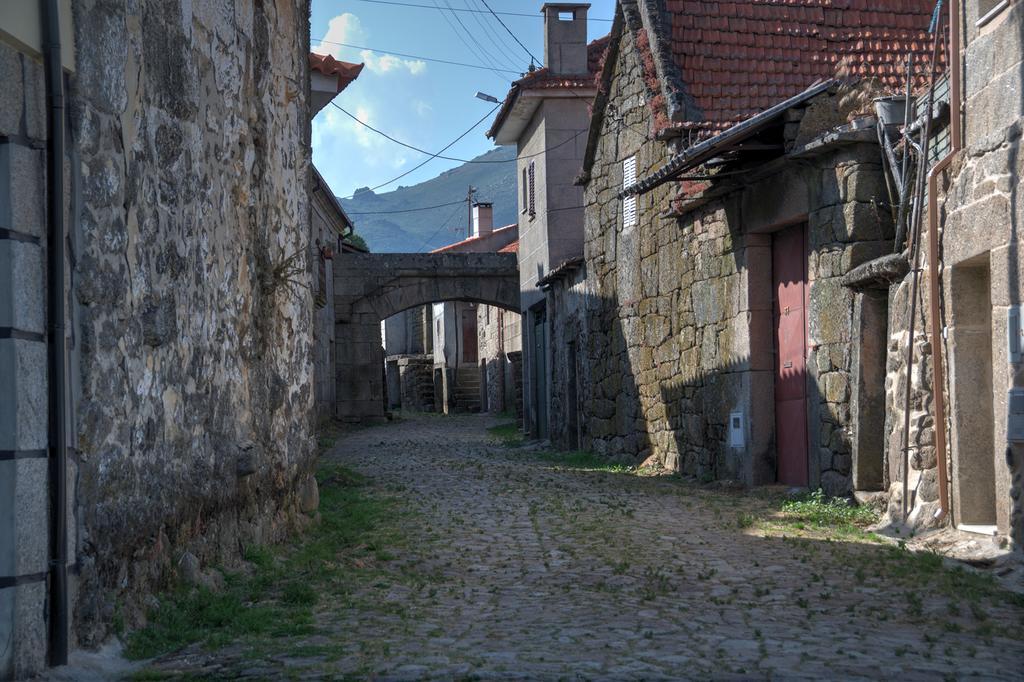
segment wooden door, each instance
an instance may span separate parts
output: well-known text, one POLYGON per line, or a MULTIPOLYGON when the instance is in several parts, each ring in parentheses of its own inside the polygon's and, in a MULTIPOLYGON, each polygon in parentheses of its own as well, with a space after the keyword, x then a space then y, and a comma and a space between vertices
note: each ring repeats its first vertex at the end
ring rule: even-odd
POLYGON ((534 342, 534 401, 536 420, 536 437, 543 439, 548 437, 547 361, 546 314, 542 311, 535 313, 533 338, 534 342))
POLYGON ((795 486, 807 486, 808 477, 806 344, 807 257, 805 244, 806 226, 802 224, 787 228, 773 235, 773 310, 776 354, 774 387, 775 409, 775 435, 777 459, 777 478, 780 483, 795 486))
POLYGON ((476 308, 462 310, 462 330, 463 352, 462 362, 471 363, 475 365, 478 359, 478 348, 477 325, 476 308))

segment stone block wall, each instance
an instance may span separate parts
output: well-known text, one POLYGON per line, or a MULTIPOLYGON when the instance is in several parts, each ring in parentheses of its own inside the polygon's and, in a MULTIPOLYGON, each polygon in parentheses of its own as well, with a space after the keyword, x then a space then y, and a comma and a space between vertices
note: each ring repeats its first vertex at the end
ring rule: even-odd
POLYGON ((497 413, 516 410, 514 402, 521 399, 521 394, 515 393, 511 367, 507 356, 509 352, 521 351, 521 314, 494 306, 482 305, 478 309, 477 325, 478 333, 478 356, 486 376, 484 389, 486 390, 486 410, 492 413, 497 413))
POLYGON ((397 359, 401 397, 401 406, 403 410, 407 410, 429 412, 434 411, 433 360, 432 355, 419 355, 417 356, 402 356, 397 359))
POLYGON ((86 0, 73 3, 78 69, 69 94, 75 144, 81 160, 74 300, 80 315, 81 389, 76 445, 81 461, 78 480, 79 584, 74 613, 77 641, 88 646, 104 638, 118 603, 130 625, 136 619, 139 594, 167 585, 180 554, 187 549, 205 562, 231 565, 239 560, 240 547, 283 539, 301 521, 292 494, 313 468, 313 378, 309 248, 308 4, 305 0, 186 2, 150 0, 126 4, 86 0))

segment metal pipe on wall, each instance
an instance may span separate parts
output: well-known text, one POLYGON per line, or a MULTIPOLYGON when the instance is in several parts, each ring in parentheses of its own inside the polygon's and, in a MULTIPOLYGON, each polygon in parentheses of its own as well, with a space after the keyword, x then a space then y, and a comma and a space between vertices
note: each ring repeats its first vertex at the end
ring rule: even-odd
POLYGON ((50 662, 52 666, 66 665, 69 653, 67 563, 67 495, 66 422, 67 416, 64 272, 65 249, 64 206, 65 109, 59 7, 59 0, 41 0, 40 5, 44 38, 44 58, 48 115, 47 145, 48 305, 48 364, 51 526, 50 549, 50 662))
POLYGON ((962 118, 960 39, 960 0, 949 0, 949 15, 950 39, 948 61, 950 65, 951 135, 951 151, 932 168, 928 175, 928 194, 929 198, 928 219, 930 330, 933 352, 933 388, 935 412, 935 442, 940 508, 936 518, 943 519, 949 512, 949 485, 946 455, 946 434, 945 381, 944 377, 940 293, 940 279, 938 271, 939 251, 937 179, 950 165, 962 148, 961 116, 962 118))

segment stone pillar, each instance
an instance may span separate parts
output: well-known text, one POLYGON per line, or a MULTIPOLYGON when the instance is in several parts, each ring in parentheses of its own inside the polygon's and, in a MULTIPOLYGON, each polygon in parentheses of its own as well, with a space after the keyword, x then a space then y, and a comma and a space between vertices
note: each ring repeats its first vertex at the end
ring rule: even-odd
POLYGON ((854 491, 882 491, 885 487, 884 451, 885 447, 885 388, 888 333, 888 300, 886 290, 869 290, 856 295, 853 322, 855 332, 853 336, 852 370, 853 380, 851 402, 852 442, 852 480, 854 491))
POLYGON ((339 419, 347 421, 379 421, 384 419, 383 351, 381 346, 380 323, 375 315, 367 313, 354 313, 349 321, 336 323, 336 368, 337 378, 335 415, 339 419))

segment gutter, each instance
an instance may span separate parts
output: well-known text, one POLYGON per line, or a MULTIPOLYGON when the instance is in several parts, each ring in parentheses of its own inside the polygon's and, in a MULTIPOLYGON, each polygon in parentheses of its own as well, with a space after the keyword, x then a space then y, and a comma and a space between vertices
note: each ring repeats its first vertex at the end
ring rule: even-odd
POLYGON ((940 509, 936 515, 936 519, 943 519, 949 512, 949 486, 946 453, 946 426, 945 385, 940 317, 941 310, 940 295, 940 279, 938 271, 939 249, 937 179, 952 163, 962 149, 962 121, 960 38, 960 0, 949 0, 950 47, 948 59, 950 66, 950 103, 951 151, 930 170, 927 177, 928 209, 930 333, 934 350, 933 369, 933 391, 935 410, 935 439, 940 509))
POLYGON ((67 665, 69 652, 68 629, 67 538, 67 438, 66 427, 67 411, 65 331, 64 261, 65 257, 64 204, 65 111, 59 8, 59 0, 40 0, 40 8, 44 38, 44 61, 48 112, 47 147, 48 302, 47 323, 49 419, 51 525, 50 544, 49 657, 51 666, 67 665))

